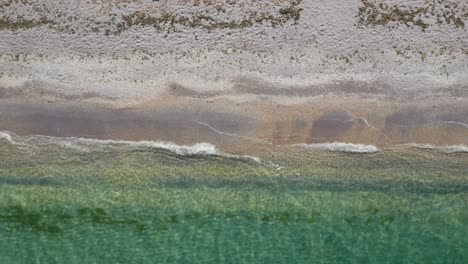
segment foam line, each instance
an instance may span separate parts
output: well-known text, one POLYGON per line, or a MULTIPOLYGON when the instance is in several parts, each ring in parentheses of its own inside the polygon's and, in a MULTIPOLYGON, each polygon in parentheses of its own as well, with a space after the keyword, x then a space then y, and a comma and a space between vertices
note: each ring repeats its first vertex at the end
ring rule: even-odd
POLYGON ((333 151, 341 152, 354 153, 374 153, 379 151, 379 150, 376 146, 372 145, 355 144, 349 143, 338 142, 335 142, 331 143, 326 143, 304 144, 298 144, 298 146, 310 149, 315 149, 333 151))

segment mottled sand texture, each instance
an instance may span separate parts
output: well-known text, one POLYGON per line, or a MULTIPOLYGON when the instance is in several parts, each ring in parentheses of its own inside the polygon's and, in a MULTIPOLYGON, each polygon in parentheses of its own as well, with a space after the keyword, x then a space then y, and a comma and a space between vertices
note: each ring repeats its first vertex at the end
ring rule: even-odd
POLYGON ((179 143, 209 142, 235 152, 272 146, 304 143, 341 142, 369 144, 386 147, 409 143, 444 145, 468 144, 468 65, 467 2, 462 0, 438 1, 367 0, 305 1, 296 0, 266 1, 193 1, 183 0, 78 1, 27 0, 0 2, 0 129, 24 135, 35 134, 99 138, 164 140, 179 143))

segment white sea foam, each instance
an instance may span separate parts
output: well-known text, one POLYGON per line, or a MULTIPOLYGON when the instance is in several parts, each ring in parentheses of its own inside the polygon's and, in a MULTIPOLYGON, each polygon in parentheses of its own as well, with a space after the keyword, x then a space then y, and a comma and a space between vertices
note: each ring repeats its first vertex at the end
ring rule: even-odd
POLYGON ((101 147, 125 145, 125 146, 140 147, 164 149, 171 151, 179 155, 216 155, 221 154, 214 145, 207 143, 199 143, 192 145, 178 145, 172 142, 154 141, 138 141, 101 139, 70 137, 65 137, 35 136, 28 139, 28 141, 35 141, 40 144, 54 144, 69 148, 79 149, 102 146, 101 147))
POLYGON ((297 145, 305 148, 323 150, 342 152, 353 153, 374 153, 379 151, 379 150, 376 146, 372 145, 357 144, 338 142, 335 142, 331 143, 326 143, 304 144, 299 144, 297 145))
POLYGON ((140 141, 118 140, 106 140, 86 138, 70 137, 57 137, 40 135, 36 135, 26 138, 17 136, 9 132, 4 131, 0 131, 0 140, 5 139, 11 143, 17 145, 48 145, 52 144, 67 148, 83 150, 88 150, 92 147, 103 146, 101 147, 124 145, 135 147, 141 147, 165 149, 173 152, 179 155, 221 155, 222 153, 218 151, 214 145, 207 143, 199 143, 192 145, 178 145, 172 142, 154 141, 140 141), (14 135, 15 141, 13 138, 14 135))
POLYGON ((408 144, 404 144, 403 146, 424 149, 429 149, 439 151, 446 153, 468 153, 468 146, 464 145, 448 145, 444 146, 428 144, 412 143, 408 144))
POLYGON ((242 156, 225 153, 218 150, 215 145, 203 142, 190 145, 179 145, 172 142, 154 141, 139 141, 117 140, 113 140, 107 139, 107 140, 84 138, 69 137, 63 138, 54 138, 54 140, 59 140, 61 146, 72 148, 87 146, 89 147, 96 146, 128 145, 129 146, 138 147, 155 148, 168 150, 182 156, 193 155, 218 155, 233 158, 247 158, 259 163, 261 161, 258 157, 250 156, 242 156))
POLYGON ((199 143, 192 145, 178 145, 174 143, 170 142, 152 141, 131 141, 109 140, 102 140, 82 138, 77 138, 78 142, 80 143, 92 145, 98 144, 107 145, 116 145, 121 144, 134 146, 139 147, 144 147, 164 149, 169 150, 179 155, 213 155, 220 154, 214 145, 207 143, 199 143))
POLYGON ((99 147, 104 148, 126 146, 144 148, 148 148, 165 149, 182 156, 195 155, 217 155, 232 158, 240 158, 249 159, 259 163, 262 161, 257 157, 251 156, 232 155, 218 150, 215 145, 203 142, 190 145, 179 145, 172 142, 156 141, 136 141, 122 140, 100 139, 73 137, 57 137, 40 135, 36 135, 29 137, 23 137, 17 136, 9 132, 3 131, 0 134, 0 140, 5 139, 15 145, 33 147, 43 145, 56 145, 61 147, 83 151, 91 151, 99 147))
POLYGON ((5 140, 11 144, 17 146, 17 148, 24 150, 28 150, 29 149, 27 145, 28 144, 22 143, 24 142, 17 141, 16 137, 18 137, 15 134, 7 131, 0 131, 0 140, 5 140))
POLYGON ((10 142, 10 143, 14 143, 13 142, 11 135, 7 132, 3 131, 0 131, 0 140, 4 139, 10 142))

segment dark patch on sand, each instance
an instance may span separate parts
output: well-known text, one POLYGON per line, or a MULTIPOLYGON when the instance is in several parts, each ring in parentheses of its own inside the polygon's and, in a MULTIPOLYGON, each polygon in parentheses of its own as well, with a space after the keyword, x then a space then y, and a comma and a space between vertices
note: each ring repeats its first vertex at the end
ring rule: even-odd
POLYGON ((405 110, 400 110, 390 115, 386 118, 385 123, 384 129, 385 133, 398 134, 403 134, 407 133, 410 129, 415 127, 422 126, 430 122, 430 118, 428 116, 427 111, 420 109, 403 109, 405 110))
POLYGON ((332 112, 326 113, 314 122, 310 132, 308 143, 318 142, 335 141, 349 129, 352 127, 352 122, 350 122, 353 118, 349 113, 342 111, 332 112))
POLYGON ((37 134, 62 137, 66 136, 83 137, 102 139, 156 140, 171 141, 182 144, 190 144, 198 142, 208 142, 216 144, 230 139, 227 135, 218 132, 242 134, 253 129, 256 124, 256 120, 237 113, 224 112, 220 110, 202 107, 189 107, 153 109, 143 111, 129 110, 113 110, 89 106, 75 106, 60 104, 55 105, 39 104, 30 105, 18 104, 0 104, 0 123, 4 129, 21 134, 37 134))

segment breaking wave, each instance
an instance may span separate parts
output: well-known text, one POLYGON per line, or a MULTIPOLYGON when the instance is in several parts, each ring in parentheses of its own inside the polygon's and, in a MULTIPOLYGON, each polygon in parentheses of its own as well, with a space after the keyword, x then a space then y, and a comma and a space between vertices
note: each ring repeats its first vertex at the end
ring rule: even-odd
POLYGON ((75 150, 87 152, 99 149, 103 149, 123 147, 158 149, 167 150, 181 156, 202 155, 215 155, 230 158, 251 160, 257 163, 262 163, 263 161, 258 157, 247 155, 235 155, 223 152, 217 149, 215 145, 203 142, 190 145, 179 145, 172 142, 156 141, 137 141, 123 140, 97 139, 77 137, 58 137, 41 135, 37 135, 26 137, 16 135, 13 133, 5 131, 0 131, 0 141, 5 140, 23 150, 32 150, 37 147, 43 146, 52 145, 75 150))
POLYGON ((10 134, 6 132, 2 131, 0 131, 0 140, 4 139, 9 142, 12 143, 14 143, 10 134))
POLYGON ((208 143, 199 143, 191 145, 179 145, 172 142, 154 141, 140 141, 118 140, 107 140, 86 138, 70 137, 56 137, 40 135, 36 135, 29 137, 25 137, 17 136, 12 133, 4 131, 0 131, 0 140, 5 139, 12 144, 22 147, 30 147, 44 145, 56 145, 61 147, 83 151, 90 151, 98 147, 106 148, 111 147, 128 146, 132 147, 161 149, 168 150, 178 155, 186 156, 193 155, 216 155, 234 158, 247 158, 255 161, 260 162, 259 158, 251 156, 239 156, 221 152, 217 149, 215 145, 208 143))
POLYGON ((326 143, 304 144, 298 144, 298 146, 310 149, 324 150, 341 152, 352 153, 374 153, 379 151, 379 150, 376 146, 372 145, 357 144, 347 143, 338 142, 334 142, 332 143, 326 143))
POLYGON ((138 141, 116 140, 106 140, 83 138, 65 137, 67 138, 53 138, 51 139, 57 141, 56 143, 60 144, 61 146, 73 148, 82 146, 87 147, 101 145, 101 146, 124 145, 135 147, 155 148, 168 150, 175 153, 179 155, 219 155, 221 154, 214 145, 207 143, 199 143, 192 145, 178 145, 174 143, 170 142, 154 141, 138 141))
POLYGON ((427 149, 434 150, 446 153, 468 153, 468 146, 464 145, 449 145, 443 146, 428 144, 410 143, 412 144, 405 144, 402 146, 411 147, 422 149, 427 149))

